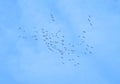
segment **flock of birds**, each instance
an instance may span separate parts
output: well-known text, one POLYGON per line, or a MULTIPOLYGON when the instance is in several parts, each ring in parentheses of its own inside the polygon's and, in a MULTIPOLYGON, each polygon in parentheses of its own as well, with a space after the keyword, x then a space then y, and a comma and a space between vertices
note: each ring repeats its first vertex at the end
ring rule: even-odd
POLYGON ((88 19, 90 26, 93 26, 91 19, 91 16, 89 14, 88 19))
MULTIPOLYGON (((60 59, 62 64, 66 64, 68 62, 72 63, 74 67, 80 66, 80 57, 82 56, 86 56, 84 55, 88 56, 93 54, 93 52, 92 52, 94 47, 86 43, 86 39, 85 41, 86 37, 85 34, 88 32, 84 30, 81 32, 83 33, 75 37, 79 40, 75 40, 79 42, 71 43, 73 42, 67 42, 69 41, 65 39, 67 38, 64 33, 64 32, 61 31, 63 30, 59 30, 56 32, 53 31, 53 32, 48 31, 47 28, 40 28, 40 33, 38 30, 34 31, 34 34, 32 35, 31 36, 32 39, 36 41, 40 40, 40 41, 42 40, 46 46, 47 49, 55 55, 59 55, 59 59, 60 59), (41 36, 38 35, 42 34, 41 35, 41 36), (43 38, 40 38, 41 37, 43 38)), ((25 35, 26 31, 24 28, 20 27, 18 28, 19 32, 21 32, 18 36, 18 37, 23 39, 27 39, 28 37, 25 35)), ((92 28, 93 25, 91 21, 91 17, 89 14, 88 19, 89 23, 92 28)), ((51 20, 53 22, 55 22, 55 18, 54 18, 53 14, 50 14, 51 20)))

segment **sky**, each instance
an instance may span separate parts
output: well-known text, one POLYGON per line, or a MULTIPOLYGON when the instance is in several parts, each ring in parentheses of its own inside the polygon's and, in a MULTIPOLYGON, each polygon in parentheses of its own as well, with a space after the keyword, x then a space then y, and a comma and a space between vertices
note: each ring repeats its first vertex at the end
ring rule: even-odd
POLYGON ((120 0, 0 0, 0 84, 120 84, 120 43, 120 23, 119 25, 120 19, 120 0))

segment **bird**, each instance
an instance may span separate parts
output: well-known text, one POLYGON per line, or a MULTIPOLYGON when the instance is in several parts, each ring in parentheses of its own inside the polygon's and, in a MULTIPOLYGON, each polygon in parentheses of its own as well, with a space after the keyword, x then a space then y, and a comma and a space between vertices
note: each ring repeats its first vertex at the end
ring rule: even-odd
POLYGON ((86 33, 86 31, 83 31, 83 33, 86 33))
POLYGON ((91 22, 91 21, 88 17, 88 21, 91 22))
POLYGON ((92 26, 92 23, 90 23, 90 26, 92 26))

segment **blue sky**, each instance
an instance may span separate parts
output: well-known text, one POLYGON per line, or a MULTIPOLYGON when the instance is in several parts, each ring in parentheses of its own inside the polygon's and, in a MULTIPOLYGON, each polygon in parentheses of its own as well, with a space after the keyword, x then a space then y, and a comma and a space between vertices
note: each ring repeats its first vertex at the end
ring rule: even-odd
POLYGON ((120 0, 0 0, 0 84, 119 84, 120 82, 120 51, 119 53, 120 47, 120 23, 119 25, 120 19, 120 0))

